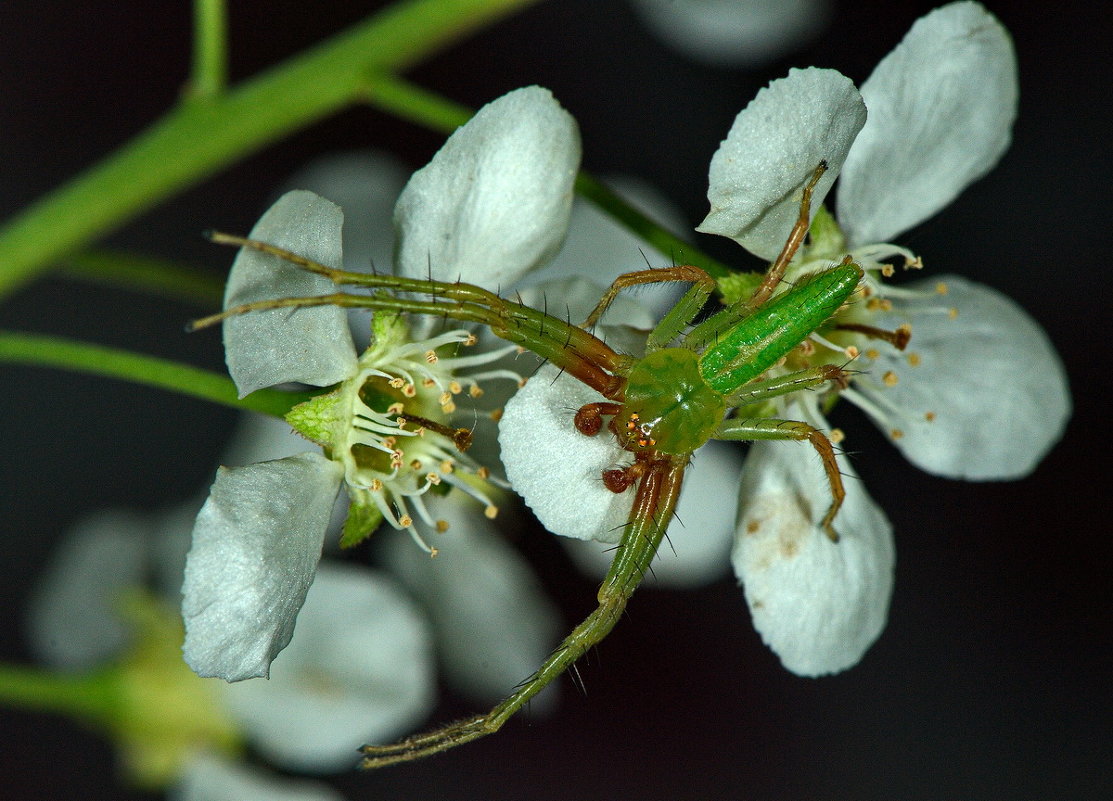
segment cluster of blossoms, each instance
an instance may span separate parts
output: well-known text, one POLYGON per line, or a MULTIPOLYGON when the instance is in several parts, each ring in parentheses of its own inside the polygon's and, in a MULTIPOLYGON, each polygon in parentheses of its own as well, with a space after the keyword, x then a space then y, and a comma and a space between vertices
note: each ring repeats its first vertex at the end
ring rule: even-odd
MULTIPOLYGON (((937 212, 996 163, 1008 145, 1017 96, 1015 60, 1006 30, 976 3, 949 4, 920 20, 860 89, 831 69, 796 70, 762 91, 740 116, 710 165, 710 214, 698 230, 728 236, 762 259, 775 258, 797 213, 803 182, 822 160, 829 168, 815 189, 813 238, 789 268, 789 281, 850 254, 867 272, 860 301, 851 304, 773 371, 787 373, 809 363, 859 361, 845 397, 870 413, 912 461, 935 474, 976 479, 1019 477, 1031 470, 1060 434, 1070 407, 1063 369, 1041 329, 1006 297, 960 278, 946 278, 947 291, 884 285, 892 256, 917 265, 914 255, 888 241, 937 212), (838 221, 817 207, 840 176, 838 221)), ((394 315, 378 315, 372 348, 357 357, 341 309, 318 307, 251 314, 225 322, 228 365, 241 392, 291 381, 338 388, 292 414, 289 422, 325 450, 222 472, 197 523, 185 583, 186 658, 198 672, 232 680, 262 675, 287 642, 318 561, 335 495, 345 485, 351 500, 346 540, 357 540, 381 518, 423 540, 415 526, 442 528, 427 503, 446 487, 493 505, 486 471, 457 455, 450 436, 453 391, 469 384, 462 371, 481 368, 472 381, 508 375, 494 364, 504 351, 468 352, 474 332, 452 331, 429 337, 406 328, 394 315)), ((805 676, 836 672, 856 663, 883 628, 892 587, 894 555, 891 526, 840 456, 839 467, 850 478, 834 544, 818 524, 831 499, 820 464, 797 443, 759 443, 751 448, 742 471, 725 477, 737 490, 738 508, 699 497, 712 483, 688 478, 684 499, 706 509, 726 509, 731 518, 706 524, 733 538, 732 560, 758 629, 788 669, 805 676)), ((565 235, 580 150, 575 124, 546 90, 531 86, 497 99, 451 137, 429 166, 414 175, 395 207, 397 273, 506 288, 553 257, 565 235)), ((629 459, 609 437, 584 437, 572 427, 570 410, 602 398, 574 380, 545 367, 507 405, 499 426, 501 459, 511 483, 549 531, 576 539, 614 542, 629 514, 632 493, 614 494, 602 487, 600 473, 629 459)), ((339 209, 309 193, 291 193, 264 217, 251 235, 334 268, 341 266, 339 209)), ((244 250, 235 263, 226 302, 327 294, 333 285, 268 255, 244 250)), ((795 417, 828 429, 817 394, 797 393, 754 413, 795 417)))
MULTIPOLYGON (((772 261, 798 213, 802 185, 813 166, 825 160, 829 168, 815 189, 812 237, 790 266, 783 285, 849 255, 868 272, 857 298, 771 372, 770 377, 826 362, 852 367, 851 385, 839 394, 868 412, 912 462, 937 475, 978 480, 1017 478, 1030 472, 1061 434, 1071 409, 1064 370, 1045 333, 1019 307, 992 289, 950 275, 924 286, 890 287, 881 281, 892 272, 889 257, 917 267, 919 259, 888 240, 936 213, 996 163, 1008 145, 1017 99, 1015 56, 1006 30, 976 2, 944 6, 920 20, 859 90, 833 69, 798 69, 764 89, 740 115, 710 165, 709 214, 698 230, 730 237, 756 255, 772 261), (838 220, 817 207, 839 177, 838 220)), ((831 498, 819 461, 799 443, 759 442, 752 445, 737 481, 739 516, 733 528, 732 564, 744 587, 756 628, 788 669, 805 676, 837 672, 857 663, 884 627, 893 580, 894 549, 890 524, 840 455, 848 495, 836 521, 842 540, 833 544, 817 525, 831 498)), ((513 485, 550 531, 575 538, 617 541, 630 501, 601 487, 598 475, 629 457, 608 438, 584 438, 566 424, 567 409, 602 400, 596 392, 544 371, 509 403, 500 430, 503 458, 513 485)), ((829 429, 821 406, 831 395, 799 392, 738 415, 802 419, 823 430, 829 429)), ((740 297, 755 284, 740 276, 737 289, 726 282, 726 297, 740 297)), ((707 492, 702 506, 722 509, 722 501, 707 492)), ((686 494, 701 493, 701 482, 687 482, 686 494)))

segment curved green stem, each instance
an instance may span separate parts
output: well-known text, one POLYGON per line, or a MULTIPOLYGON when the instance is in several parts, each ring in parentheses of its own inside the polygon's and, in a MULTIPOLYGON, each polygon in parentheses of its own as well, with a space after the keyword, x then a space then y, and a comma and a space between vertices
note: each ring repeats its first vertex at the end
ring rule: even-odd
POLYGON ((32 205, 0 229, 0 296, 58 259, 171 194, 197 182, 244 155, 357 100, 366 91, 365 76, 371 72, 404 69, 480 27, 536 0, 406 0, 390 7, 303 54, 290 59, 231 90, 215 96, 194 95, 100 163, 32 205))
POLYGON ((106 672, 74 676, 62 675, 35 668, 0 663, 0 705, 37 712, 48 712, 93 719, 108 718, 118 695, 114 677, 106 672))
POLYGON ((221 307, 224 290, 224 279, 200 269, 174 263, 164 260, 120 251, 104 250, 91 250, 76 253, 66 257, 59 266, 62 274, 68 277, 187 302, 208 310, 221 307))
POLYGON ((225 88, 227 77, 227 12, 224 0, 193 0, 193 24, 194 28, 193 55, 189 92, 193 97, 210 98, 220 94, 225 88))
MULTIPOLYGON (((667 254, 678 264, 695 265, 716 278, 725 277, 733 272, 723 264, 670 232, 627 202, 602 182, 585 171, 581 171, 576 179, 575 190, 581 196, 594 204, 622 225, 663 254, 667 254)), ((368 78, 367 103, 396 116, 449 135, 472 116, 473 111, 414 84, 399 76, 387 73, 378 73, 368 78)))
POLYGON ((313 396, 310 392, 286 392, 270 389, 259 390, 242 399, 238 398, 234 383, 228 377, 189 365, 100 345, 57 337, 6 331, 0 331, 0 361, 66 369, 148 385, 236 408, 282 417, 295 405, 313 396))

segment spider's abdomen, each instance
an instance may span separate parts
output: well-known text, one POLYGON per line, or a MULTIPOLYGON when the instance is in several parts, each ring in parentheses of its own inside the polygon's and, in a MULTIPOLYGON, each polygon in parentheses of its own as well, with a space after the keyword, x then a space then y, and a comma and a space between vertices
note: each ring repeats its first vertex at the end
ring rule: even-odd
POLYGON ((724 397, 710 387, 700 374, 698 358, 694 352, 683 348, 667 348, 647 355, 634 366, 628 376, 622 412, 614 418, 612 426, 622 446, 634 452, 651 449, 661 454, 684 455, 695 450, 708 440, 723 418, 725 411, 724 397))
POLYGON ((699 357, 699 369, 707 384, 720 393, 728 395, 758 377, 799 344, 836 312, 857 287, 863 273, 858 265, 848 261, 810 277, 759 308, 748 316, 716 334, 715 340, 699 357))

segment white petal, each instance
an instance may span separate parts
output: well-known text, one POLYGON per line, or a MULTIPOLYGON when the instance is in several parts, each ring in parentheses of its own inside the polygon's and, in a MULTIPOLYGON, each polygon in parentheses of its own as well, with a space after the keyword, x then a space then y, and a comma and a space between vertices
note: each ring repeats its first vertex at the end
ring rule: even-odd
POLYGON ((392 579, 380 572, 357 566, 332 564, 323 561, 299 615, 294 640, 272 666, 270 682, 247 682, 226 686, 229 710, 244 727, 254 746, 270 761, 292 771, 329 772, 351 769, 357 758, 357 750, 363 743, 388 741, 409 732, 431 712, 435 698, 435 675, 431 632, 423 616, 392 579))
POLYGON ((732 560, 736 573, 745 586, 745 594, 755 626, 767 645, 778 655, 786 669, 801 676, 817 676, 842 671, 856 664, 884 628, 893 583, 894 553, 891 526, 882 511, 873 502, 845 460, 840 459, 847 496, 834 522, 841 539, 835 544, 818 525, 830 504, 830 489, 818 458, 806 443, 760 442, 752 447, 743 470, 739 505, 740 513, 732 560))
POLYGON ((305 453, 275 461, 219 470, 210 495, 197 518, 185 572, 183 610, 186 629, 184 652, 188 665, 201 676, 216 676, 232 681, 268 675, 271 660, 287 645, 321 554, 322 540, 342 478, 342 467, 316 453, 305 453))
POLYGON ((722 67, 753 67, 769 62, 808 42, 821 32, 830 17, 830 3, 826 0, 635 0, 634 7, 654 33, 664 42, 695 61, 722 67))
MULTIPOLYGON (((694 456, 686 474, 674 521, 652 564, 645 585, 672 588, 699 587, 719 579, 729 571, 729 556, 734 535, 737 500, 737 488, 743 461, 743 451, 737 444, 712 441, 702 447, 694 456)), ((594 542, 583 542, 565 539, 562 544, 583 571, 589 576, 603 578, 616 555, 613 547, 594 542)))
MULTIPOLYGON (((356 357, 344 310, 331 305, 296 310, 280 309, 235 316, 224 322, 224 340, 227 365, 241 397, 263 387, 295 381, 323 387, 337 382, 353 373, 356 357)), ((341 244, 342 212, 337 206, 309 192, 297 191, 284 194, 263 216, 252 230, 249 237, 280 247, 330 267, 342 268, 341 244)), ((300 269, 278 257, 248 249, 240 249, 230 273, 224 299, 224 308, 263 299, 322 295, 337 291, 335 285, 324 277, 300 269)))
MULTIPOLYGON (((686 263, 684 250, 666 253, 656 250, 594 204, 577 197, 573 204, 567 239, 557 256, 548 264, 526 275, 516 288, 521 289, 550 283, 575 276, 589 281, 594 288, 594 296, 582 311, 572 308, 572 322, 581 322, 594 307, 605 289, 622 273, 647 270, 650 265, 655 267, 686 263)), ((634 178, 619 176, 606 180, 608 186, 627 202, 676 236, 690 239, 690 228, 684 214, 661 192, 651 185, 634 178)), ((685 286, 672 283, 640 286, 619 296, 618 302, 603 320, 640 326, 623 313, 635 306, 651 311, 651 321, 656 321, 674 306, 685 286)), ((558 316, 564 311, 562 305, 556 309, 558 316)))
POLYGON ((574 428, 573 415, 583 404, 605 400, 602 396, 546 363, 507 404, 499 425, 499 439, 506 475, 512 486, 548 530, 561 536, 615 543, 619 541, 633 503, 634 492, 615 494, 605 488, 601 479, 602 471, 630 461, 605 429, 594 437, 582 435, 574 428))
POLYGON ((352 271, 389 271, 393 258, 393 210, 395 202, 412 172, 390 153, 371 150, 359 150, 336 153, 314 160, 284 182, 291 189, 308 190, 334 203, 343 210, 343 259, 345 268, 352 271))
POLYGON ((949 290, 946 296, 928 294, 924 301, 900 303, 892 314, 877 320, 885 328, 910 321, 913 333, 907 350, 920 358, 919 366, 910 367, 906 356, 887 348, 863 378, 875 387, 873 395, 881 399, 890 417, 877 421, 886 433, 898 427, 904 435, 893 441, 911 462, 936 475, 973 480, 1021 478, 1031 472, 1061 436, 1072 409, 1065 369, 1046 334, 1027 313, 1007 297, 990 288, 955 276, 942 276, 949 290), (885 386, 877 378, 891 371, 897 380, 896 386, 885 386), (953 320, 947 310, 958 310, 953 320))
MULTIPOLYGON (((369 149, 336 153, 314 160, 284 183, 288 188, 309 190, 331 201, 344 210, 343 231, 343 258, 345 269, 358 272, 389 272, 393 263, 394 243, 393 210, 396 200, 413 171, 389 153, 369 149)), ((348 316, 358 352, 365 350, 369 344, 370 330, 368 310, 348 309, 348 316)))
POLYGON ((454 133, 428 165, 414 174, 397 202, 394 221, 398 235, 395 270, 405 276, 477 283, 492 289, 514 283, 523 273, 549 260, 561 246, 568 226, 574 179, 580 163, 580 138, 575 120, 563 110, 548 90, 534 86, 513 91, 482 108, 468 123, 454 133))
POLYGON ((492 704, 502 700, 524 679, 534 672, 560 639, 560 616, 544 594, 530 567, 482 515, 482 510, 460 492, 446 497, 425 502, 432 515, 449 522, 449 529, 437 538, 438 555, 432 559, 405 537, 392 537, 384 544, 387 564, 424 605, 434 624, 444 673, 454 689, 481 703, 492 704))
POLYGON ((1017 107, 1018 85, 1016 58, 1008 31, 976 2, 958 2, 939 8, 917 21, 901 43, 878 66, 861 89, 870 117, 847 158, 838 194, 838 218, 852 245, 888 241, 938 212, 995 165, 1009 145, 1017 107))
POLYGON ((344 801, 344 796, 328 786, 319 782, 300 779, 281 778, 248 765, 203 753, 189 763, 180 782, 168 791, 169 801, 344 801))
POLYGON ((151 523, 137 513, 121 510, 110 510, 94 514, 82 521, 57 544, 49 564, 32 596, 28 612, 29 644, 36 657, 50 667, 68 671, 83 671, 102 665, 121 651, 128 641, 128 629, 113 605, 120 600, 120 594, 143 585, 148 557, 147 538, 151 523))
POLYGON ((730 131, 710 163, 708 196, 712 208, 697 230, 729 237, 760 257, 770 261, 778 256, 798 215, 802 190, 821 161, 826 160, 829 168, 812 193, 812 210, 822 203, 866 117, 866 108, 852 82, 834 70, 810 68, 791 70, 788 77, 773 81, 737 116, 730 131))

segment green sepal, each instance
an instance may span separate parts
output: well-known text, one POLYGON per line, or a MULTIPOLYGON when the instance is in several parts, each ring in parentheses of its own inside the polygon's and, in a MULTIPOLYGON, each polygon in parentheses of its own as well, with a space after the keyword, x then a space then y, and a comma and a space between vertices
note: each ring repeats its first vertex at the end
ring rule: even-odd
POLYGON ((345 549, 353 547, 370 537, 382 522, 384 516, 375 504, 365 504, 353 499, 349 503, 348 512, 340 540, 340 548, 345 549))
POLYGON ((809 256, 813 258, 839 259, 846 253, 847 243, 845 236, 834 217, 822 204, 814 214, 809 231, 810 239, 809 256))
POLYGON ((339 416, 337 408, 342 392, 338 389, 331 392, 316 396, 291 408, 284 418, 296 432, 325 448, 330 448, 334 446, 335 429, 339 416))
POLYGON ((716 279, 722 298, 723 304, 728 306, 751 296, 761 282, 764 274, 752 272, 738 272, 716 279))
POLYGON ((409 337, 409 330, 402 313, 379 309, 375 311, 371 322, 372 348, 381 347, 391 347, 407 341, 409 337))

